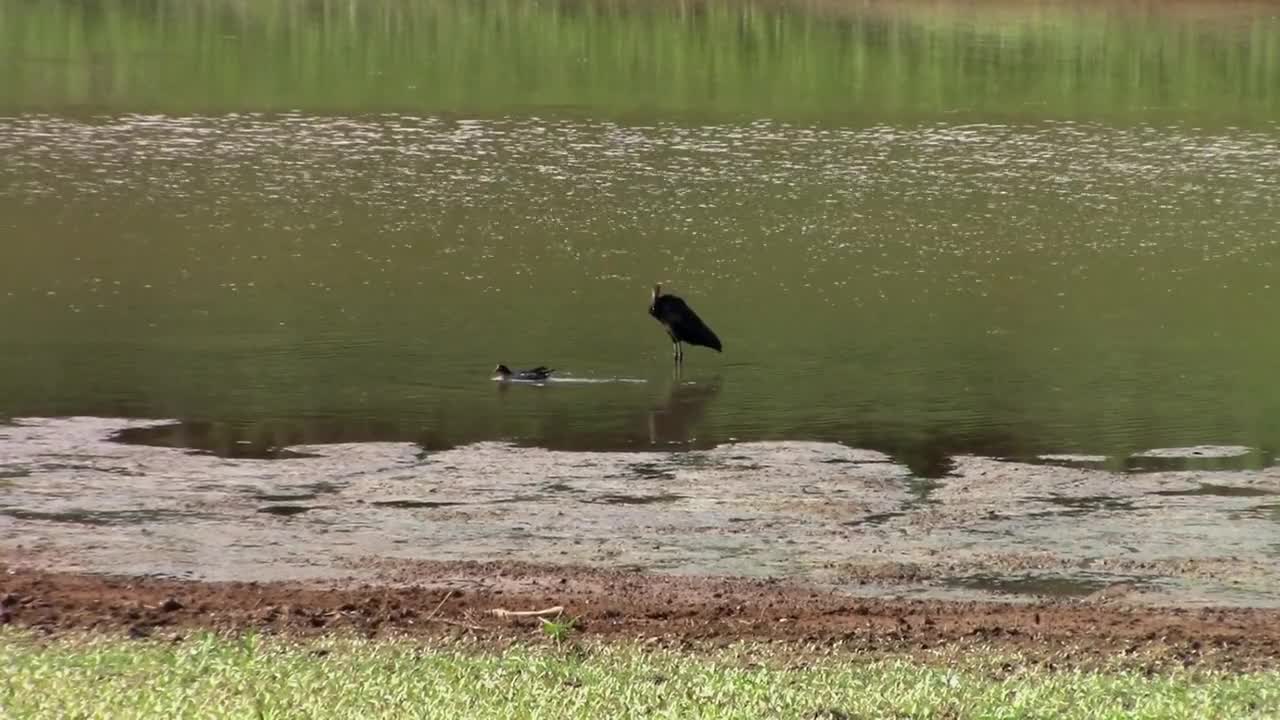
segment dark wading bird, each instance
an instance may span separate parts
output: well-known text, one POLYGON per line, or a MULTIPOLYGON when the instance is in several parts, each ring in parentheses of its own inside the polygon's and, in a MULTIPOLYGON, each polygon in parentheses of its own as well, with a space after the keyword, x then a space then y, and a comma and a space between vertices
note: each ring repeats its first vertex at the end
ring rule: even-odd
POLYGON ((718 352, 722 352, 722 344, 718 337, 680 297, 661 293, 661 285, 655 285, 648 313, 664 325, 673 343, 674 360, 678 363, 683 363, 683 343, 711 348, 718 352))
POLYGON ((514 372, 503 364, 498 364, 494 371, 497 375, 497 379, 506 380, 540 381, 548 379, 554 371, 546 366, 540 366, 531 369, 514 372))

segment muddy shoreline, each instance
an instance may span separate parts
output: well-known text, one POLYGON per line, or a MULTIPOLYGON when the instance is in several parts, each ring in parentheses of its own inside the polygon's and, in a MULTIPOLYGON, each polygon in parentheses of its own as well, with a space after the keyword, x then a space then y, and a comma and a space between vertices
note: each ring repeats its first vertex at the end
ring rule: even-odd
POLYGON ((397 562, 375 564, 379 582, 323 582, 214 583, 154 578, 47 572, 11 564, 0 565, 0 622, 48 637, 88 631, 126 634, 132 638, 175 639, 204 630, 266 633, 302 637, 350 631, 372 637, 408 636, 423 639, 465 638, 496 645, 544 640, 537 617, 498 617, 492 610, 537 610, 560 605, 575 622, 575 638, 609 641, 624 640, 697 650, 746 641, 789 643, 798 647, 838 649, 866 656, 907 656, 927 662, 945 662, 957 652, 976 651, 1056 668, 1123 666, 1158 672, 1187 668, 1233 671, 1280 667, 1280 610, 1151 608, 1114 603, 1105 597, 1076 601, 1017 603, 874 599, 793 583, 725 577, 679 577, 578 567, 504 563, 397 562))
POLYGON ((923 479, 882 453, 825 442, 734 443, 702 451, 566 452, 486 442, 432 453, 408 442, 294 446, 283 460, 227 458, 175 448, 130 445, 109 440, 124 427, 146 426, 148 422, 97 418, 21 419, 0 428, 0 553, 39 569, 222 581, 318 580, 369 575, 370 561, 514 561, 665 573, 785 579, 874 598, 1027 601, 1105 596, 1143 605, 1280 608, 1280 468, 1229 469, 1244 447, 1150 450, 1145 470, 1115 473, 1095 457, 1058 456, 1030 462, 968 456, 952 457, 947 475, 923 479))
POLYGON ((1057 667, 1119 662, 1157 672, 1181 666, 1238 669, 1280 666, 1279 469, 1233 467, 1248 447, 1153 448, 1118 472, 1101 457, 1055 456, 1026 461, 956 455, 944 476, 925 479, 878 451, 814 442, 736 443, 698 451, 613 453, 556 451, 489 442, 433 452, 405 442, 294 446, 279 459, 247 459, 112 441, 122 429, 164 423, 103 418, 24 418, 0 427, 0 623, 50 634, 95 630, 165 638, 205 629, 307 634, 336 632, 470 638, 502 643, 540 637, 536 618, 499 618, 488 612, 563 606, 585 637, 699 646, 754 640, 842 647, 859 652, 937 659, 950 650, 1016 653, 1057 667))

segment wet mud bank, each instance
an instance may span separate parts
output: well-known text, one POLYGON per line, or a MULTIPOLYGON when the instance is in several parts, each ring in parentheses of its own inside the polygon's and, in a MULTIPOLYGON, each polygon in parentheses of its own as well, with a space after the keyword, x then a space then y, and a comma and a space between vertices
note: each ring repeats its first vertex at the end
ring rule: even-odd
POLYGON ((1060 600, 1185 607, 1280 608, 1280 469, 1233 470, 1227 460, 1248 448, 1155 449, 1127 472, 1117 472, 1099 458, 1060 455, 1021 462, 971 456, 954 457, 945 476, 923 479, 882 453, 822 442, 737 443, 700 451, 611 453, 563 452, 486 442, 431 453, 412 443, 366 443, 286 447, 273 459, 238 458, 113 442, 120 431, 164 424, 99 418, 19 419, 0 427, 0 551, 11 565, 24 570, 155 576, 206 581, 379 581, 378 563, 432 561, 533 563, 687 576, 705 575, 779 579, 861 597, 899 600, 1060 600), (1180 453, 1198 462, 1175 464, 1180 453))
POLYGON ((574 638, 630 641, 695 650, 718 647, 741 641, 788 643, 802 654, 829 647, 870 656, 907 656, 929 662, 946 662, 957 652, 976 651, 1060 669, 1118 664, 1154 673, 1189 668, 1234 671, 1280 667, 1280 610, 1153 608, 1110 604, 1104 600, 1021 603, 867 598, 801 584, 739 578, 677 576, 507 562, 495 563, 371 562, 375 582, 328 581, 223 583, 49 572, 0 565, 0 622, 47 636, 91 630, 166 641, 206 630, 307 636, 355 632, 371 637, 466 638, 490 645, 545 640, 538 617, 505 615, 501 612, 563 608, 559 621, 572 620, 574 638))

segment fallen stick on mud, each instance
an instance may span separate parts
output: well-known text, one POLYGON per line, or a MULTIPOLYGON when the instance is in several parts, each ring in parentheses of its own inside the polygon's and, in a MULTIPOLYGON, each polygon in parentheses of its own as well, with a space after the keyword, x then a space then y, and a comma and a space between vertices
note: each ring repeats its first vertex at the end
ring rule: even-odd
POLYGON ((453 590, 449 590, 441 600, 435 607, 431 613, 427 616, 426 620, 431 620, 435 618, 444 604, 453 594, 453 590))
POLYGON ((518 611, 511 611, 499 608, 492 609, 487 612, 498 617, 541 617, 550 615, 554 615, 558 616, 564 612, 564 606, 555 606, 540 610, 518 611))
POLYGON ((437 616, 442 607, 454 594, 454 590, 449 590, 439 602, 428 616, 423 619, 423 622, 437 622, 449 625, 461 627, 476 631, 482 631, 485 629, 480 626, 439 617, 437 616))
POLYGON ((475 631, 485 631, 484 627, 445 618, 440 618, 428 618, 427 621, 433 622, 437 622, 453 626, 461 627, 467 629, 475 631))

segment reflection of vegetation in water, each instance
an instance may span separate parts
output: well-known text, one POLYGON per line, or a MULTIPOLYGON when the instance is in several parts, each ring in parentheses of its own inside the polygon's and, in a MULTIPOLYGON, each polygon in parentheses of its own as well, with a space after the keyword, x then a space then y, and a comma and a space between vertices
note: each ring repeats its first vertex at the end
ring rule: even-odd
POLYGON ((417 441, 421 436, 385 422, 381 423, 351 421, 343 422, 319 420, 280 422, 261 420, 207 422, 197 421, 129 428, 115 432, 111 439, 126 443, 201 450, 225 457, 265 459, 294 459, 311 457, 311 454, 287 449, 294 445, 364 442, 379 440, 417 441))
POLYGON ((1263 118, 1280 108, 1280 24, 1273 19, 1237 18, 1233 25, 1169 16, 1043 9, 960 17, 935 6, 898 8, 887 13, 823 15, 786 3, 754 4, 740 0, 693 3, 536 2, 532 0, 344 3, 265 0, 238 3, 180 0, 61 2, 11 3, 0 9, 0 108, 88 106, 129 111, 307 110, 312 111, 391 110, 501 112, 522 108, 581 109, 595 113, 717 113, 780 117, 873 116, 961 111, 1059 117, 1166 114, 1263 118))

